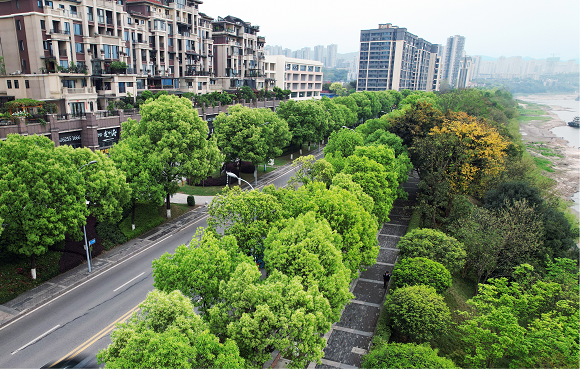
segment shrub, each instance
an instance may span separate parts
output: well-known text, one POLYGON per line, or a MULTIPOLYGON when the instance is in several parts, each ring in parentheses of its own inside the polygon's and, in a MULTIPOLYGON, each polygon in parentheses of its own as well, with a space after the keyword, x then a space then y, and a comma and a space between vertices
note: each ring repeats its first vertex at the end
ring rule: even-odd
POLYGON ((450 272, 441 264, 426 258, 420 257, 414 258, 405 258, 398 261, 393 270, 393 280, 394 284, 397 288, 406 286, 423 285, 432 286, 439 294, 445 291, 451 286, 452 280, 450 272))
POLYGON ((254 173, 255 169, 255 167, 251 162, 245 161, 241 161, 240 166, 240 172, 245 173, 254 173))
POLYGON ((425 344, 421 345, 410 343, 384 343, 370 351, 363 359, 361 368, 452 368, 456 368, 455 364, 449 359, 438 356, 437 351, 425 344))
POLYGON ((187 205, 190 206, 195 206, 195 201, 194 196, 190 195, 188 196, 187 197, 187 205))
POLYGON ((389 317, 389 323, 391 327, 399 336, 399 338, 406 339, 419 343, 430 341, 435 337, 446 333, 450 322, 450 311, 442 296, 438 295, 433 287, 421 285, 411 286, 396 289, 392 294, 387 297, 384 306, 389 317))
POLYGON ((127 239, 117 224, 111 223, 106 221, 97 224, 96 229, 97 234, 102 240, 103 246, 105 250, 109 250, 115 246, 119 244, 126 243, 127 239))
POLYGON ((424 257, 443 264, 451 273, 457 272, 464 266, 466 255, 465 247, 463 243, 444 233, 433 229, 424 228, 422 229, 415 229, 401 238, 397 246, 400 250, 400 258, 424 257))

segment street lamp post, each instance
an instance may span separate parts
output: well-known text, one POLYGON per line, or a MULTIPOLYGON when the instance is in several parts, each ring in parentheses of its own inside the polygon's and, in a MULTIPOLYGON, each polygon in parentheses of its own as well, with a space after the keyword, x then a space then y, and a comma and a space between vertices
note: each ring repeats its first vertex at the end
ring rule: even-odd
MULTIPOLYGON (((90 258, 89 249, 87 242, 86 229, 85 225, 83 225, 84 239, 85 243, 85 247, 87 258, 88 269, 89 273, 92 272, 91 266, 91 262, 90 258)), ((98 161, 94 160, 88 163, 81 166, 78 170, 80 174, 82 168, 89 165, 96 164, 97 162, 98 161)), ((87 202, 85 197, 86 204, 87 203, 88 205, 88 200, 87 202)))
POLYGON ((346 126, 342 126, 342 128, 345 128, 350 130, 354 132, 355 130, 346 126))

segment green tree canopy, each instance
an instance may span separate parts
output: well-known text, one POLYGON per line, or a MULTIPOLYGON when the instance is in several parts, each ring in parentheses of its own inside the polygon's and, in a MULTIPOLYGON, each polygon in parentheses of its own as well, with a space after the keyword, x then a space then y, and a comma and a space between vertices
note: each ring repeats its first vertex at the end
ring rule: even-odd
POLYGON ((399 257, 403 258, 424 257, 443 264, 451 273, 455 273, 462 269, 465 263, 466 254, 465 247, 462 243, 453 237, 437 230, 425 228, 417 228, 408 233, 400 239, 397 245, 400 251, 399 257))
POLYGON ((370 369, 379 368, 393 369, 406 368, 414 368, 418 369, 431 368, 457 368, 452 360, 439 356, 437 350, 432 348, 426 344, 419 345, 412 343, 382 343, 377 347, 372 349, 368 354, 364 356, 361 368, 366 368, 370 369))
POLYGON ((240 356, 237 344, 230 339, 221 344, 217 337, 209 332, 206 323, 194 312, 194 307, 189 300, 178 291, 167 293, 155 290, 148 294, 146 300, 139 305, 142 313, 136 313, 125 323, 120 323, 111 334, 111 344, 97 354, 97 359, 100 364, 104 363, 106 368, 246 368, 246 363, 240 356))
POLYGON ((449 327, 450 321, 450 312, 442 296, 438 295, 433 287, 420 285, 398 288, 391 294, 387 296, 384 306, 388 315, 391 328, 401 337, 405 337, 410 341, 418 343, 427 342, 438 336, 446 333, 449 327))
POLYGON ((349 129, 341 129, 336 131, 331 134, 327 144, 323 150, 325 155, 329 154, 333 154, 342 157, 347 157, 353 154, 356 147, 364 145, 363 137, 358 133, 349 129))
POLYGON ((466 319, 458 327, 462 335, 465 365, 472 367, 575 367, 578 362, 579 343, 578 334, 580 328, 578 308, 577 266, 570 275, 576 278, 574 295, 563 294, 563 286, 555 282, 534 279, 532 266, 524 264, 514 270, 512 283, 506 278, 490 279, 486 285, 481 285, 479 293, 467 302, 475 309, 462 313, 466 319))
POLYGON ((189 246, 183 245, 179 246, 173 254, 165 253, 159 258, 153 261, 153 267, 154 287, 159 290, 167 292, 178 290, 193 301, 194 306, 198 306, 203 315, 212 306, 220 300, 219 289, 221 281, 228 281, 239 263, 244 262, 251 262, 252 260, 241 253, 233 236, 225 236, 219 239, 211 232, 198 229, 189 246))
POLYGON ((120 220, 122 215, 123 206, 130 201, 132 190, 126 181, 126 176, 124 172, 116 167, 114 162, 107 156, 99 152, 94 152, 87 148, 78 148, 74 149, 68 145, 56 147, 56 151, 61 151, 64 156, 69 157, 74 168, 78 168, 92 161, 96 161, 97 163, 86 166, 79 172, 84 179, 84 184, 86 193, 85 197, 89 202, 89 212, 96 217, 98 221, 110 220, 114 222, 120 220))
POLYGON ((361 186, 357 183, 352 180, 352 175, 343 173, 339 173, 332 178, 332 183, 331 187, 336 187, 344 189, 356 196, 359 201, 361 205, 369 214, 373 213, 374 204, 374 200, 370 196, 366 194, 361 186))
POLYGON ((430 132, 433 127, 440 126, 443 122, 444 115, 432 104, 426 103, 422 101, 418 101, 410 105, 408 109, 404 110, 404 114, 393 115, 389 116, 390 124, 389 131, 402 138, 403 144, 409 147, 413 144, 415 138, 424 137, 430 132))
POLYGON ((343 262, 351 272, 351 278, 356 278, 359 270, 365 270, 365 266, 374 265, 379 250, 376 235, 378 226, 376 220, 361 206, 357 196, 335 185, 328 191, 325 185, 319 182, 314 182, 296 189, 280 189, 276 190, 272 187, 264 188, 265 192, 271 193, 279 199, 285 218, 296 217, 300 214, 310 211, 316 212, 317 216, 328 221, 332 229, 342 236, 342 243, 341 249, 343 262))
POLYGON ((290 360, 289 368, 302 368, 312 361, 320 362, 326 342, 323 335, 330 330, 332 312, 328 301, 318 290, 316 286, 305 289, 299 276, 289 277, 275 270, 265 279, 260 282, 261 274, 257 267, 249 263, 240 263, 227 284, 224 280, 220 285, 220 296, 222 301, 214 305, 209 311, 208 319, 211 332, 217 335, 223 343, 228 338, 235 341, 240 349, 240 355, 245 359, 248 366, 261 368, 265 362, 271 359, 271 351, 278 350, 284 358, 290 360))
POLYGON ((272 226, 282 216, 281 205, 275 197, 265 192, 255 191, 242 191, 238 186, 231 189, 225 189, 212 200, 208 207, 208 226, 215 232, 222 227, 225 235, 231 235, 236 237, 239 248, 245 255, 251 255, 257 260, 262 259, 264 247, 264 240, 272 226))
POLYGON ((163 185, 168 211, 168 217, 170 217, 170 196, 178 191, 178 184, 184 177, 193 179, 194 184, 202 180, 219 167, 223 159, 223 155, 219 152, 215 139, 208 140, 208 129, 207 125, 194 110, 190 101, 173 95, 164 95, 154 100, 149 100, 140 107, 141 120, 130 130, 130 135, 140 137, 145 136, 149 138, 141 142, 149 144, 142 148, 147 162, 147 156, 154 156, 153 162, 159 163, 161 170, 156 172, 157 176, 157 183, 163 185))
POLYGON ((329 124, 329 117, 324 109, 316 102, 312 100, 308 100, 298 101, 290 100, 280 104, 276 111, 279 116, 288 122, 289 129, 292 134, 292 143, 300 146, 305 142, 317 142, 322 140, 327 135, 329 124))
POLYGON ((445 292, 451 286, 452 282, 451 274, 443 265, 435 261, 422 257, 415 257, 411 258, 406 258, 398 260, 393 270, 393 277, 394 285, 398 288, 406 286, 423 285, 434 287, 437 293, 441 293, 445 292))
POLYGON ((326 219, 317 219, 314 212, 308 212, 295 218, 286 219, 280 223, 280 227, 273 227, 265 241, 266 248, 264 254, 266 269, 269 273, 276 269, 289 277, 298 276, 302 278, 304 286, 308 288, 316 285, 329 302, 333 312, 332 321, 338 321, 345 306, 354 296, 349 292, 350 284, 350 270, 345 267, 342 261, 342 237, 332 229, 326 219))
POLYGON ((33 135, 25 136, 10 133, 6 140, 0 141, 0 218, 4 219, 4 228, 1 239, 3 244, 9 251, 31 257, 31 269, 35 269, 34 257, 44 254, 50 246, 65 239, 66 232, 79 240, 82 234, 80 228, 85 222, 89 212, 85 203, 86 184, 72 159, 64 150, 56 150, 52 141, 44 136, 33 135))
POLYGON ((289 185, 296 186, 311 183, 309 182, 317 181, 325 183, 328 188, 335 174, 334 166, 324 159, 316 160, 313 155, 308 155, 306 156, 302 156, 296 159, 292 163, 292 167, 296 168, 294 176, 292 176, 288 182, 289 185))
POLYGON ((282 154, 282 150, 290 141, 291 136, 286 121, 268 109, 253 109, 239 105, 228 108, 228 114, 220 113, 213 122, 214 126, 214 134, 217 139, 218 146, 225 155, 227 161, 234 161, 239 158, 257 164, 265 162, 270 159, 282 154))

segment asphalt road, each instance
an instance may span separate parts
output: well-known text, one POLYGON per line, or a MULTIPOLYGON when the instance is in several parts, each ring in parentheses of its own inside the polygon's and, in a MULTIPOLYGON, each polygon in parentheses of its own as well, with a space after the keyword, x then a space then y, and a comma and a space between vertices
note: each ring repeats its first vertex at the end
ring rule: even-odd
MULTIPOLYGON (((16 320, 0 328, 0 368, 39 368, 49 363, 63 360, 68 357, 85 358, 84 367, 97 367, 95 355, 110 343, 110 333, 116 322, 126 320, 153 288, 152 261, 166 252, 173 253, 180 244, 188 244, 194 235, 197 228, 208 226, 205 217, 185 226, 175 233, 165 236, 124 261, 16 320)), ((285 185, 294 171, 287 169, 279 173, 274 172, 267 183, 259 183, 260 187, 265 184, 273 183, 276 187, 285 185)))

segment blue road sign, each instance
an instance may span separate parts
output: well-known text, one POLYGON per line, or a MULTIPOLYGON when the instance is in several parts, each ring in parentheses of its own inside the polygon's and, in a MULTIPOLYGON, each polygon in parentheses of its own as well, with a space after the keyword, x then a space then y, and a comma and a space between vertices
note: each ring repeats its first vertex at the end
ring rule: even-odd
POLYGON ((95 244, 96 240, 95 239, 91 239, 90 241, 89 239, 89 245, 91 245, 95 244))

